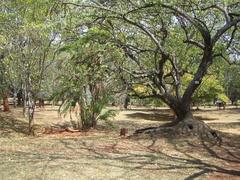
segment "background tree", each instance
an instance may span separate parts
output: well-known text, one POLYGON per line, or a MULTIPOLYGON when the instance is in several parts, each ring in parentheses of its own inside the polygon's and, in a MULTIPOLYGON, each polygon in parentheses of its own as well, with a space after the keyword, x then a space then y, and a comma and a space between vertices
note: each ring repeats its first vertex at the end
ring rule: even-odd
POLYGON ((237 102, 240 98, 240 70, 239 65, 234 65, 230 67, 225 69, 224 78, 224 82, 225 90, 227 95, 231 101, 232 105, 237 104, 237 102))
POLYGON ((1 64, 0 73, 0 96, 3 101, 3 111, 6 112, 10 110, 9 106, 8 97, 9 97, 8 84, 5 77, 6 77, 6 69, 4 65, 4 58, 3 56, 0 60, 0 66, 1 64))
POLYGON ((24 102, 24 116, 26 111, 26 116, 29 122, 29 134, 34 134, 33 127, 33 123, 35 107, 35 103, 38 97, 37 97, 42 85, 42 81, 46 78, 45 73, 46 69, 52 64, 52 61, 55 57, 55 52, 53 46, 55 42, 57 34, 55 31, 57 28, 51 19, 46 16, 47 15, 52 4, 47 1, 25 1, 18 0, 14 1, 3 1, 1 5, 2 5, 4 21, 3 20, 4 30, 8 29, 8 34, 5 35, 7 42, 5 47, 6 57, 5 57, 8 64, 8 78, 15 90, 17 86, 21 86, 24 102), (22 84, 17 84, 14 82, 19 82, 22 84))
MULTIPOLYGON (((219 81, 215 75, 207 75, 203 78, 203 82, 202 83, 195 92, 192 99, 193 105, 196 105, 198 110, 198 106, 201 104, 206 103, 212 104, 217 99, 224 101, 226 104, 228 100, 228 99, 226 95, 225 96, 224 88, 221 84, 220 79, 219 81)), ((183 86, 191 81, 192 77, 188 73, 188 75, 186 74, 183 78, 183 86)))

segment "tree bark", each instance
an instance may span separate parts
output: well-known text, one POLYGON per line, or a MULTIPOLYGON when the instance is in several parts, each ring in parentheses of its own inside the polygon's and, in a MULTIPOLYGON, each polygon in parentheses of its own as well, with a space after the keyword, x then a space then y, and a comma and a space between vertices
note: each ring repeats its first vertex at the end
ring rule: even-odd
POLYGON ((124 100, 124 108, 127 109, 128 109, 128 107, 130 100, 130 96, 129 98, 128 94, 124 100))
POLYGON ((17 95, 16 88, 14 88, 13 97, 13 103, 15 109, 17 106, 17 95))
POLYGON ((29 135, 33 135, 34 137, 34 131, 33 127, 34 123, 34 117, 35 107, 35 103, 30 92, 28 94, 28 103, 27 101, 28 107, 28 112, 29 128, 29 135))
POLYGON ((29 126, 29 135, 34 135, 32 136, 36 135, 34 133, 33 125, 34 127, 34 109, 36 108, 30 107, 28 109, 29 126))
POLYGON ((8 99, 8 94, 9 93, 5 92, 3 94, 3 111, 5 112, 9 112, 10 111, 8 99))
POLYGON ((24 98, 23 93, 23 89, 21 88, 17 93, 17 106, 19 106, 23 105, 23 96, 24 98))
POLYGON ((27 105, 27 95, 26 84, 23 88, 22 94, 23 100, 23 116, 26 117, 27 117, 26 113, 27 105))

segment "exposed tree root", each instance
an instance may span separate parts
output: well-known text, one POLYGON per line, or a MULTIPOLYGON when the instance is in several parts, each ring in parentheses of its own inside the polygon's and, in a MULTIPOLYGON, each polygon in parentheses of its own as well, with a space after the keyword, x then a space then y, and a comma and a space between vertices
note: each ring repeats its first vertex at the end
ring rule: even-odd
POLYGON ((178 123, 170 123, 163 126, 157 127, 152 127, 141 129, 136 130, 133 135, 133 136, 137 136, 141 134, 147 134, 151 136, 160 135, 166 133, 170 136, 175 136, 175 138, 189 136, 187 137, 196 136, 202 139, 201 140, 214 142, 214 143, 219 145, 220 147, 222 143, 222 139, 220 135, 217 131, 211 129, 207 124, 202 121, 193 119, 188 119, 181 121, 178 123))
POLYGON ((214 141, 219 145, 223 144, 222 143, 222 139, 220 133, 210 128, 207 124, 202 121, 194 119, 188 119, 178 123, 175 128, 175 130, 176 134, 181 135, 192 135, 197 136, 204 140, 209 141, 214 141))
POLYGON ((49 128, 45 128, 44 134, 53 134, 67 132, 76 133, 74 132, 79 132, 79 130, 77 129, 73 129, 69 127, 63 128, 55 128, 51 127, 49 128))
POLYGON ((79 132, 79 130, 77 129, 73 129, 69 127, 68 126, 65 130, 69 132, 75 133, 73 132, 79 132))

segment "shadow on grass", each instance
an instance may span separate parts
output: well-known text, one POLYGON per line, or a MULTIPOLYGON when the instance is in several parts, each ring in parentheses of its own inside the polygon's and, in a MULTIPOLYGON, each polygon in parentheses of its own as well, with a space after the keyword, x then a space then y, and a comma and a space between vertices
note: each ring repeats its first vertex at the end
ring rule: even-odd
POLYGON ((28 123, 14 118, 9 115, 4 115, 3 117, 0 113, 0 134, 3 136, 7 136, 11 134, 13 132, 24 134, 28 134, 28 123))
MULTIPOLYGON (((163 121, 161 122, 168 121, 172 121, 174 120, 174 116, 169 113, 171 112, 167 113, 166 112, 166 111, 161 112, 157 112, 151 111, 150 112, 145 110, 144 112, 138 112, 125 115, 129 118, 136 119, 143 119, 151 121, 163 121)), ((213 120, 217 120, 219 118, 212 118, 204 117, 199 115, 195 115, 194 117, 199 120, 209 121, 213 120)))
POLYGON ((192 153, 188 153, 185 151, 180 148, 182 147, 178 147, 176 143, 174 145, 175 149, 183 154, 188 158, 192 159, 193 160, 189 163, 193 162, 200 165, 199 172, 197 172, 193 174, 186 178, 187 179, 193 179, 201 176, 208 173, 218 173, 228 175, 236 176, 240 176, 240 153, 239 148, 240 150, 240 144, 238 143, 240 139, 240 135, 233 135, 224 133, 226 134, 223 137, 224 144, 221 147, 210 144, 205 141, 201 140, 201 143, 197 145, 195 143, 188 141, 187 142, 190 148, 204 152, 210 157, 220 161, 222 165, 217 165, 213 161, 209 162, 205 162, 201 158, 197 158, 192 155, 192 153), (231 164, 230 168, 229 169, 228 165, 231 164))
MULTIPOLYGON (((215 106, 213 106, 209 109, 203 108, 197 109, 199 110, 193 109, 191 110, 194 112, 224 112, 229 113, 227 112, 232 113, 240 113, 240 106, 239 108, 233 107, 226 107, 226 109, 217 109, 217 107, 215 106)), ((168 108, 164 108, 160 109, 156 108, 157 109, 153 108, 130 108, 132 109, 127 109, 123 111, 136 111, 153 112, 164 113, 168 112, 166 113, 171 113, 171 110, 168 108)))
MULTIPOLYGON (((44 161, 44 166, 42 166, 42 171, 41 176, 43 177, 50 167, 54 164, 57 166, 53 168, 64 168, 64 166, 60 164, 56 164, 56 162, 61 163, 57 160, 62 160, 72 167, 85 165, 91 167, 100 164, 109 168, 116 167, 124 170, 116 179, 125 179, 130 174, 135 171, 141 172, 143 170, 150 172, 141 174, 143 179, 149 178, 149 173, 155 173, 160 174, 176 172, 183 176, 188 180, 209 175, 223 174, 225 176, 240 176, 240 135, 224 134, 223 144, 221 147, 201 141, 197 142, 192 139, 175 139, 171 132, 166 131, 156 137, 152 137, 147 139, 126 139, 116 138, 111 141, 104 139, 103 144, 101 138, 97 137, 93 137, 97 139, 85 138, 58 138, 56 142, 62 144, 64 148, 56 152, 47 152, 39 150, 34 154, 30 153, 28 155, 23 152, 18 152, 20 153, 19 157, 29 157, 27 161, 29 161, 33 158, 40 162, 44 161), (171 145, 169 151, 178 152, 176 153, 169 153, 166 151, 166 147, 162 147, 162 144, 157 141, 162 138, 171 145), (83 158, 87 159, 82 162, 83 158), (192 174, 188 175, 190 171, 192 174)), ((0 129, 11 130, 22 133, 26 133, 28 123, 13 119, 0 116, 0 129)))
POLYGON ((226 109, 216 109, 216 107, 212 109, 202 109, 196 110, 196 109, 192 111, 195 112, 217 112, 222 113, 220 112, 229 113, 240 113, 240 108, 230 107, 226 107, 226 109))
POLYGON ((170 121, 174 120, 174 119, 173 115, 167 114, 166 112, 162 113, 164 112, 160 113, 155 112, 153 113, 145 113, 147 112, 146 110, 144 114, 144 112, 140 112, 129 114, 127 114, 128 119, 129 118, 136 119, 144 119, 152 121, 170 121))
POLYGON ((214 118, 206 117, 198 115, 194 115, 195 118, 199 120, 205 121, 209 121, 218 120, 218 118, 214 118))
POLYGON ((240 130, 240 122, 231 122, 227 123, 229 122, 223 123, 218 123, 220 122, 216 123, 208 123, 209 126, 216 129, 220 128, 221 130, 221 128, 228 129, 238 129, 239 128, 240 130))
POLYGON ((182 140, 174 139, 167 135, 163 136, 178 154, 170 155, 162 150, 162 147, 158 144, 156 144, 157 138, 152 138, 148 140, 153 142, 149 145, 142 143, 141 139, 132 139, 131 142, 137 143, 130 147, 134 149, 125 149, 119 140, 106 145, 102 144, 98 146, 91 143, 79 141, 74 145, 66 140, 61 140, 61 142, 68 150, 75 151, 78 149, 87 150, 90 154, 88 159, 94 159, 105 160, 103 165, 105 166, 121 168, 125 170, 120 176, 115 178, 124 178, 128 177, 128 174, 135 170, 150 170, 152 174, 155 171, 164 173, 165 170, 169 175, 171 171, 177 172, 181 174, 181 176, 186 176, 185 179, 188 180, 207 175, 216 176, 220 174, 224 176, 240 176, 240 153, 239 151, 240 147, 239 140, 240 136, 232 135, 233 136, 225 135, 225 144, 220 147, 203 141, 199 141, 200 143, 188 139, 182 140), (190 171, 195 172, 187 176, 185 172, 190 171), (188 146, 182 147, 181 142, 185 142, 188 146), (121 162, 119 164, 115 161, 121 162), (139 151, 143 151, 140 154, 139 151), (137 144, 137 149, 135 149, 137 144), (231 164, 231 166, 227 165, 231 164))
MULTIPOLYGON (((194 169, 194 173, 188 176, 184 179, 192 179, 203 176, 207 174, 218 173, 226 175, 240 176, 240 135, 224 134, 223 144, 221 147, 201 141, 198 143, 189 139, 183 140, 175 139, 172 135, 171 137, 172 132, 164 132, 158 136, 164 139, 172 146, 174 151, 179 152, 176 155, 167 153, 162 149, 161 144, 157 144, 158 138, 152 136, 149 140, 151 145, 143 143, 141 139, 130 139, 129 143, 134 142, 135 144, 132 150, 123 147, 121 138, 115 141, 104 144, 99 143, 97 146, 92 142, 88 140, 76 139, 60 139, 59 142, 64 145, 66 151, 67 148, 69 154, 63 154, 57 155, 47 154, 42 152, 40 155, 44 157, 43 159, 47 159, 47 162, 43 169, 43 176, 48 167, 51 162, 60 159, 70 161, 74 166, 83 165, 78 162, 78 158, 86 157, 90 160, 103 160, 103 165, 111 167, 118 167, 126 170, 119 176, 114 179, 125 179, 131 171, 138 170, 150 170, 149 174, 155 171, 170 171, 169 172, 177 170, 179 173, 194 169), (189 146, 186 147, 182 147, 181 142, 183 142, 189 146), (79 154, 79 152, 88 152, 88 154, 79 154), (200 154, 200 156, 196 156, 196 152, 200 154), (211 160, 205 159, 207 157, 211 158, 211 160), (215 163, 215 161, 219 161, 221 163, 215 163), (116 163, 116 161, 120 162, 122 163, 116 163)), ((13 131, 25 134, 27 133, 27 128, 28 124, 26 122, 14 119, 10 117, 0 116, 0 130, 2 129, 10 132, 13 131)), ((147 178, 148 174, 144 175, 143 178, 147 178)), ((227 124, 220 124, 220 126, 224 126, 227 124)), ((136 119, 138 114, 134 114, 136 119)), ((92 166, 90 162, 87 166, 92 166)), ((154 117, 153 120, 158 117, 154 117)))

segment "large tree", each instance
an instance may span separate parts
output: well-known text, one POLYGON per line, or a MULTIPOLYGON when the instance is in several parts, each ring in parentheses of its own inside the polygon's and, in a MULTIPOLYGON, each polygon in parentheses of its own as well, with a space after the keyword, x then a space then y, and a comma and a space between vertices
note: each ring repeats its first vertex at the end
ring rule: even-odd
POLYGON ((120 1, 78 1, 65 1, 63 4, 67 7, 75 7, 78 12, 89 10, 89 16, 95 19, 91 26, 97 26, 109 32, 112 36, 111 41, 126 55, 125 62, 117 67, 120 74, 125 74, 122 78, 128 85, 129 89, 134 90, 133 86, 137 84, 142 84, 148 88, 147 94, 134 94, 140 98, 154 97, 163 100, 175 113, 177 117, 176 121, 181 129, 202 130, 213 135, 215 134, 204 123, 194 120, 190 107, 193 95, 202 82, 203 78, 208 72, 209 67, 219 58, 226 60, 230 58, 231 61, 239 59, 239 30, 240 14, 238 10, 240 6, 239 2, 233 1, 193 1, 189 0, 183 1, 170 1, 159 0, 133 1, 124 0, 120 1), (186 72, 193 75, 191 80, 185 88, 182 85, 182 78, 186 72))

